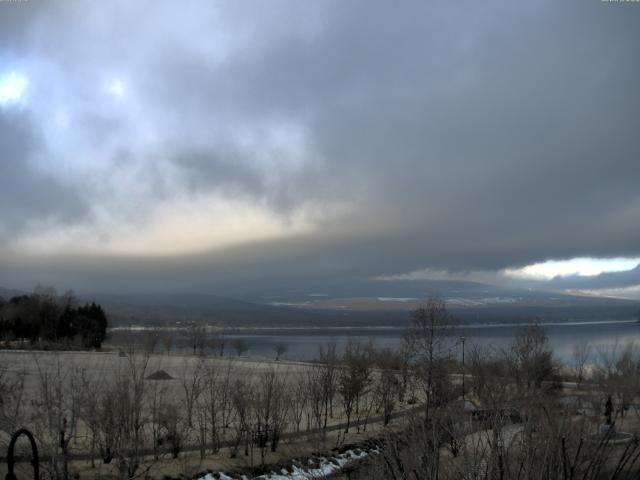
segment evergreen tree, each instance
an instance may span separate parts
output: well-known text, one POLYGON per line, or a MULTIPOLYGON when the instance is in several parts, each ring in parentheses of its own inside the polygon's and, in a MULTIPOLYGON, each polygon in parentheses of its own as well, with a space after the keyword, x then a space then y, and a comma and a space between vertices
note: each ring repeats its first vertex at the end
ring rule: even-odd
POLYGON ((107 317, 102 307, 94 302, 78 307, 72 295, 68 293, 61 297, 56 296, 52 289, 39 288, 33 295, 23 295, 12 297, 8 302, 0 301, 0 339, 14 338, 28 341, 34 343, 38 341, 51 342, 55 344, 68 343, 78 338, 84 348, 100 348, 106 337, 107 327, 107 317))

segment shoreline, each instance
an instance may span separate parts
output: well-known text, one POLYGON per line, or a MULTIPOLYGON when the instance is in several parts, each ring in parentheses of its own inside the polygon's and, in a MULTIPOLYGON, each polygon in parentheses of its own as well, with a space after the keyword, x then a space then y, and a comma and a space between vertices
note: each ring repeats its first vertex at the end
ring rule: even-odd
MULTIPOLYGON (((301 332, 346 331, 405 331, 412 326, 388 325, 312 326, 232 326, 202 325, 207 331, 231 334, 235 332, 301 332)), ((441 328, 464 329, 475 329, 508 327, 513 328, 535 326, 545 327, 550 326, 562 326, 619 325, 640 324, 637 319, 618 320, 614 319, 605 319, 603 320, 573 320, 550 322, 551 321, 533 322, 483 323, 454 323, 441 328)), ((189 330, 190 326, 142 325, 131 325, 129 326, 117 326, 108 328, 107 332, 128 332, 164 331, 168 332, 189 330)))

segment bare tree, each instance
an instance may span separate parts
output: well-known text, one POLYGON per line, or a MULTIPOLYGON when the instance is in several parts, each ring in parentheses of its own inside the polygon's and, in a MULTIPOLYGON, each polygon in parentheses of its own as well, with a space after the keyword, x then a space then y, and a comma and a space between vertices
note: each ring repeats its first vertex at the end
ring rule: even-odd
POLYGON ((425 401, 425 423, 429 422, 431 409, 443 401, 449 388, 448 364, 451 357, 451 346, 448 338, 449 329, 452 322, 444 301, 436 298, 431 298, 424 304, 419 306, 412 314, 413 324, 405 337, 405 347, 413 364, 413 369, 417 379, 421 385, 425 401))
POLYGON ((640 351, 634 342, 628 342, 616 363, 616 375, 614 379, 614 391, 618 399, 620 416, 623 418, 634 398, 640 391, 640 351))
POLYGON ((207 344, 206 336, 207 336, 206 328, 204 325, 193 322, 191 322, 187 328, 187 335, 190 347, 192 348, 192 353, 195 355, 204 353, 204 349, 207 344))
POLYGON ((597 361, 597 372, 600 377, 604 376, 606 378, 615 375, 616 368, 616 364, 619 354, 620 343, 617 340, 613 343, 596 345, 597 361))
POLYGON ((173 337, 174 336, 169 333, 165 333, 161 338, 162 343, 166 354, 169 355, 171 351, 173 343, 173 337))
POLYGON ((343 360, 344 366, 340 368, 338 375, 338 391, 341 397, 346 418, 345 433, 348 433, 353 412, 359 413, 365 392, 371 380, 371 371, 369 365, 369 360, 365 352, 363 352, 359 344, 355 343, 349 342, 346 348, 343 360))
POLYGON ((317 364, 307 370, 306 373, 307 378, 305 383, 308 388, 308 399, 310 423, 315 429, 322 430, 322 438, 326 433, 326 414, 327 410, 326 406, 328 402, 326 398, 327 394, 327 390, 325 387, 325 376, 326 374, 324 365, 317 364))
POLYGON ((161 339, 161 334, 159 328, 151 328, 143 331, 143 339, 142 341, 144 350, 150 354, 155 354, 156 350, 159 346, 161 339))
POLYGON ((287 350, 287 345, 283 343, 279 343, 275 345, 274 346, 274 351, 276 355, 276 361, 280 361, 281 356, 285 354, 287 350))
POLYGON ((232 340, 231 345, 239 358, 241 356, 249 350, 249 347, 245 339, 241 338, 236 338, 232 340))
POLYGON ((185 440, 185 428, 183 416, 180 407, 174 401, 165 399, 160 410, 159 421, 160 426, 163 428, 164 434, 161 438, 161 443, 169 443, 171 455, 173 459, 177 459, 185 440))
POLYGON ((204 417, 208 425, 207 428, 212 445, 212 453, 216 453, 219 449, 221 445, 226 439, 226 431, 231 428, 231 424, 233 411, 232 404, 232 391, 233 365, 230 360, 224 368, 218 368, 217 364, 213 361, 209 361, 205 366, 203 382, 203 392, 199 406, 204 412, 204 417))
POLYGON ((54 359, 53 365, 42 364, 37 356, 33 356, 37 367, 37 394, 34 404, 36 413, 35 424, 36 431, 48 458, 47 466, 48 474, 51 478, 65 480, 69 479, 70 445, 77 435, 77 422, 79 415, 81 374, 77 368, 63 363, 58 353, 54 359))
POLYGON ((215 333, 208 339, 208 346, 216 355, 221 357, 224 356, 224 352, 226 344, 226 340, 225 336, 221 333, 215 333))
MULTIPOLYGON (((0 358, 0 431, 5 432, 7 437, 15 431, 21 423, 25 414, 24 407, 26 402, 24 401, 25 385, 25 379, 26 375, 25 370, 8 365, 4 358, 0 358)), ((0 438, 5 438, 3 434, 0 438)))
POLYGON ((329 417, 333 418, 333 413, 334 399, 336 395, 338 371, 338 356, 336 350, 336 342, 330 342, 325 345, 320 345, 318 360, 321 366, 321 379, 322 397, 324 404, 324 410, 323 431, 325 431, 329 417))
POLYGON ((509 370, 507 363, 499 353, 488 347, 483 347, 472 344, 468 350, 467 370, 472 392, 480 401, 483 407, 492 415, 499 415, 504 409, 509 402, 512 388, 508 380, 509 370))
POLYGON ((261 374, 257 385, 253 386, 253 420, 251 427, 261 453, 261 464, 264 464, 266 449, 270 440, 272 452, 275 452, 284 427, 287 411, 287 404, 285 396, 286 386, 286 378, 273 368, 261 374))
POLYGON ((577 388, 579 389, 581 384, 584 380, 585 368, 591 356, 591 352, 592 348, 590 344, 586 341, 581 341, 575 344, 574 344, 572 352, 576 377, 577 388))
POLYGON ((633 342, 629 342, 623 348, 617 343, 597 346, 598 357, 595 367, 594 378, 600 385, 604 396, 610 395, 615 399, 616 413, 623 417, 632 402, 633 398, 640 393, 640 350, 633 342))
POLYGON ((203 380, 202 378, 204 366, 202 360, 198 360, 195 366, 192 366, 188 359, 185 359, 183 366, 182 379, 181 383, 184 396, 184 401, 183 405, 186 413, 186 423, 189 428, 193 428, 193 423, 194 409, 199 396, 201 395, 203 387, 203 380))
POLYGON ((295 428, 295 432, 299 433, 301 429, 301 424, 305 413, 308 414, 309 400, 309 392, 311 387, 308 383, 308 377, 302 374, 297 376, 291 388, 290 407, 291 415, 295 428))
POLYGON ((168 395, 168 390, 166 386, 159 382, 153 382, 148 390, 148 401, 147 401, 149 416, 149 423, 151 434, 151 440, 153 448, 154 459, 158 460, 160 456, 160 448, 165 442, 165 427, 162 423, 164 418, 165 399, 168 395))
POLYGON ((552 380, 556 376, 557 367, 553 359, 553 353, 548 344, 548 339, 542 328, 536 325, 519 328, 516 332, 513 342, 505 354, 511 377, 520 394, 527 396, 532 394, 537 395, 537 391, 542 387, 544 381, 552 380))
POLYGON ((100 444, 102 428, 101 423, 104 418, 100 409, 101 405, 100 401, 103 395, 104 379, 103 375, 90 375, 85 371, 81 371, 79 381, 80 393, 78 417, 84 424, 88 430, 90 438, 89 442, 89 451, 91 455, 91 466, 95 469, 95 461, 94 457, 100 444))
POLYGON ((374 397, 379 401, 379 407, 383 413, 383 423, 385 426, 389 424, 394 410, 397 398, 397 391, 400 385, 396 372, 391 365, 382 363, 381 370, 376 380, 375 385, 374 397))
POLYGON ((138 354, 131 348, 114 373, 114 380, 106 392, 105 403, 105 413, 107 417, 103 421, 104 434, 107 439, 107 452, 109 459, 113 456, 117 461, 118 472, 121 480, 131 479, 135 477, 141 464, 143 452, 144 428, 148 420, 145 416, 145 411, 144 407, 147 390, 145 381, 149 358, 149 354, 138 354))
POLYGON ((252 401, 253 390, 247 384, 244 379, 238 378, 235 382, 232 389, 232 401, 235 417, 235 421, 233 424, 235 432, 234 441, 230 449, 230 455, 232 459, 237 456, 240 445, 244 444, 246 457, 249 453, 249 443, 251 436, 251 428, 250 421, 252 414, 252 401))

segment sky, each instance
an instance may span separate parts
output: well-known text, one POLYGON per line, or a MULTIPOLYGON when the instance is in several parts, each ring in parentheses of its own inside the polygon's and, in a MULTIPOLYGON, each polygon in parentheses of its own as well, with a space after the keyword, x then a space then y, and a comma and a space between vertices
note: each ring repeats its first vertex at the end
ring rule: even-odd
POLYGON ((42 1, 0 2, 0 286, 27 289, 39 283, 85 291, 185 291, 232 294, 271 285, 285 288, 348 279, 464 279, 640 298, 640 57, 640 4, 594 0, 484 1, 241 1, 42 1))

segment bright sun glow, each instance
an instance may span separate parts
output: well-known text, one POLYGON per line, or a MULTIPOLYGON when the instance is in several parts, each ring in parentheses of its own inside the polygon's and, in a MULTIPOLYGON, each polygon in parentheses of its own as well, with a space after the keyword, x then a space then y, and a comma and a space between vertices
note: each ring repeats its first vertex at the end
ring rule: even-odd
POLYGON ((580 257, 567 260, 553 261, 549 261, 530 265, 517 269, 507 269, 503 272, 509 277, 529 278, 545 280, 551 279, 558 276, 569 276, 573 275, 588 276, 595 276, 601 273, 627 271, 632 269, 640 264, 640 257, 632 258, 621 257, 604 259, 600 258, 580 257))
POLYGON ((28 85, 28 80, 25 76, 12 72, 8 74, 0 77, 0 105, 4 105, 18 102, 22 99, 28 85))
POLYGON ((112 80, 107 86, 107 92, 117 99, 123 98, 125 94, 125 85, 123 81, 119 79, 112 80))

